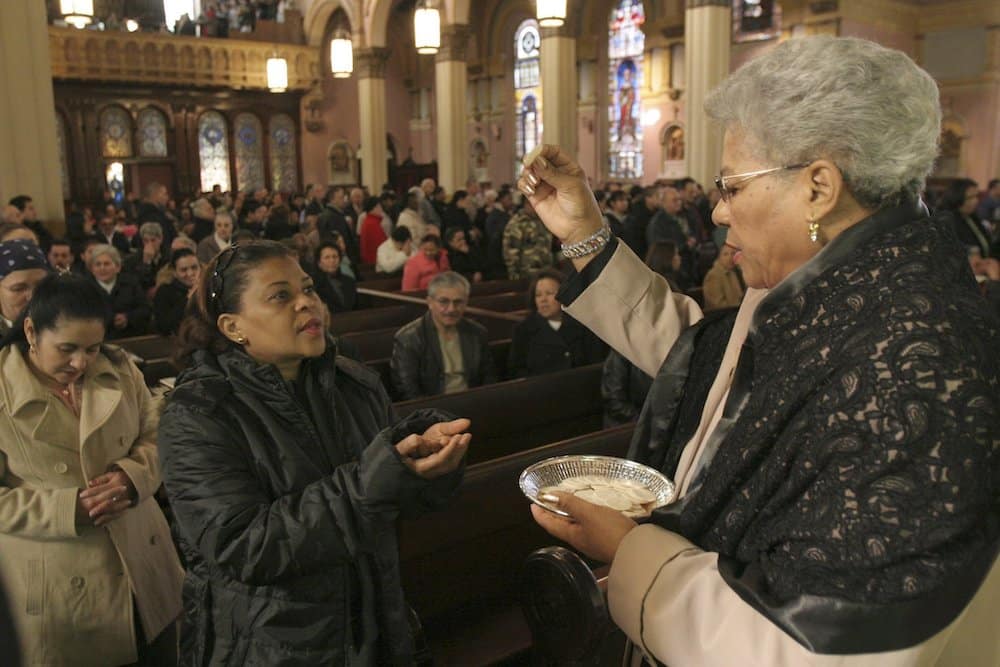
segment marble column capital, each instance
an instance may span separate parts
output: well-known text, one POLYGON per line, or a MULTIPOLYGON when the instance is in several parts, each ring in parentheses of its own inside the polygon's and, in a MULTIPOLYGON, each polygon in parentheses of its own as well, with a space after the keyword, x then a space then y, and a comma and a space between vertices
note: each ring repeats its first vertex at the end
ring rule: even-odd
POLYGON ((465 24, 450 24, 441 28, 441 44, 435 58, 435 62, 458 61, 466 61, 470 34, 469 26, 465 24))
POLYGON ((686 0, 686 9, 695 9, 703 7, 721 7, 732 8, 732 3, 728 0, 686 0))
POLYGON ((354 50, 354 73, 359 78, 366 78, 385 79, 386 64, 389 56, 389 49, 385 47, 371 47, 354 50))
POLYGON ((572 29, 568 21, 565 21, 561 26, 555 27, 540 27, 540 35, 542 39, 549 37, 575 37, 572 29))

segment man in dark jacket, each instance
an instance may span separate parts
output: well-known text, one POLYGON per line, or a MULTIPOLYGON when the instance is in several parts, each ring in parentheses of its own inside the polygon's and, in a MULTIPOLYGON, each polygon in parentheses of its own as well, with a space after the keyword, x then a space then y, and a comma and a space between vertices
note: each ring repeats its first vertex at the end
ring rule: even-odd
POLYGON ((503 234, 510 217, 510 212, 513 207, 513 195, 509 189, 502 189, 498 195, 494 209, 488 213, 485 222, 485 230, 487 253, 487 277, 491 279, 507 279, 507 270, 503 257, 503 234))
POLYGON ((163 246, 169 248, 173 240, 177 235, 174 216, 166 210, 166 206, 170 198, 167 186, 154 182, 148 185, 145 190, 145 198, 139 206, 136 215, 136 222, 140 225, 146 222, 156 222, 160 224, 163 235, 163 246))
POLYGON ((469 283, 462 275, 449 271, 436 276, 429 282, 427 299, 428 312, 420 318, 404 326, 396 333, 391 361, 392 382, 399 399, 405 400, 432 395, 455 392, 493 382, 497 379, 488 345, 486 329, 479 324, 463 318, 470 291, 469 283))
POLYGON ((328 191, 324 204, 324 208, 317 221, 317 228, 321 241, 331 238, 331 232, 338 232, 344 237, 348 256, 355 265, 360 264, 360 248, 354 227, 355 221, 346 213, 347 203, 344 187, 336 186, 328 191))
POLYGON ((644 259, 648 248, 646 235, 648 226, 655 213, 659 210, 659 192, 657 186, 648 186, 633 204, 623 224, 624 229, 623 239, 639 258, 644 259))
POLYGON ((38 220, 36 210, 32 198, 27 195, 19 195, 9 200, 9 204, 17 208, 22 214, 22 224, 32 230, 38 238, 40 247, 47 253, 53 240, 52 235, 42 222, 38 220))

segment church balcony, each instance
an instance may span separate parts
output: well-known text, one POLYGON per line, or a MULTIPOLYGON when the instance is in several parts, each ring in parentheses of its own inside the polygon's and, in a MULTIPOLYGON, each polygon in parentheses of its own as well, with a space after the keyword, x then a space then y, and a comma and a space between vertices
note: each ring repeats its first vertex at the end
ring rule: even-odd
POLYGON ((49 26, 49 41, 53 75, 55 80, 106 82, 256 90, 267 90, 266 61, 272 57, 284 58, 288 65, 288 92, 305 92, 319 81, 319 51, 314 47, 232 39, 215 39, 162 34, 95 31, 49 26))

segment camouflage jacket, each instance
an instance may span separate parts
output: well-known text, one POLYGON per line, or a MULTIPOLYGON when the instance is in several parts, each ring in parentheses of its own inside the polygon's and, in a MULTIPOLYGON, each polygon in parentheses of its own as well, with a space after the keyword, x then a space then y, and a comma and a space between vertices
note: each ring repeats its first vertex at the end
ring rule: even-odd
POLYGON ((553 238, 540 220, 521 211, 513 216, 505 227, 503 234, 503 256, 509 279, 517 279, 529 277, 544 269, 554 266, 552 247, 553 238))

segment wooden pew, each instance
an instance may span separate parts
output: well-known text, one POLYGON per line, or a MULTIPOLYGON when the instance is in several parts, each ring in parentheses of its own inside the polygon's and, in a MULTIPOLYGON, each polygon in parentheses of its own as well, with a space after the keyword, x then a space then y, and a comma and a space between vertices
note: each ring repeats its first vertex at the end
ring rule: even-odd
MULTIPOLYGON (((535 524, 529 510, 529 503, 519 490, 518 478, 524 467, 553 456, 597 454, 622 457, 626 454, 634 425, 627 425, 551 444, 468 467, 458 493, 443 511, 401 521, 400 532, 401 573, 407 600, 420 616, 437 663, 458 665, 489 664, 529 648, 531 639, 518 603, 518 574, 525 557, 537 548, 554 543, 554 539, 535 524)), ((474 437, 469 453, 480 445, 474 437)))
MULTIPOLYGON (((362 359, 366 362, 379 359, 390 358, 392 354, 394 338, 401 325, 366 331, 361 331, 344 334, 341 338, 357 347, 362 359)), ((488 341, 511 339, 513 328, 515 323, 507 320, 501 320, 481 318, 474 318, 486 327, 488 341)))
MULTIPOLYGON (((478 294, 470 292, 469 306, 502 312, 512 310, 524 308, 526 303, 526 298, 524 290, 509 290, 502 292, 492 292, 484 294, 478 294)), ((426 304, 426 291, 422 290, 418 292, 383 292, 373 291, 363 285, 359 285, 359 297, 363 294, 368 297, 371 308, 381 308, 397 306, 403 303, 419 303, 426 304)))
POLYGON ((407 303, 385 307, 358 310, 331 315, 330 330, 334 335, 342 335, 350 333, 386 328, 392 326, 398 327, 422 315, 427 309, 426 305, 411 304, 407 303))
POLYGON ((175 343, 173 337, 158 335, 148 335, 144 336, 117 339, 108 342, 119 347, 145 360, 170 357, 173 353, 175 348, 175 343))
POLYGON ((576 436, 601 430, 603 406, 600 390, 602 364, 594 364, 557 373, 497 383, 456 393, 416 399, 395 404, 397 414, 402 417, 420 408, 439 408, 472 420, 471 432, 475 443, 468 455, 469 463, 479 463, 576 436))

